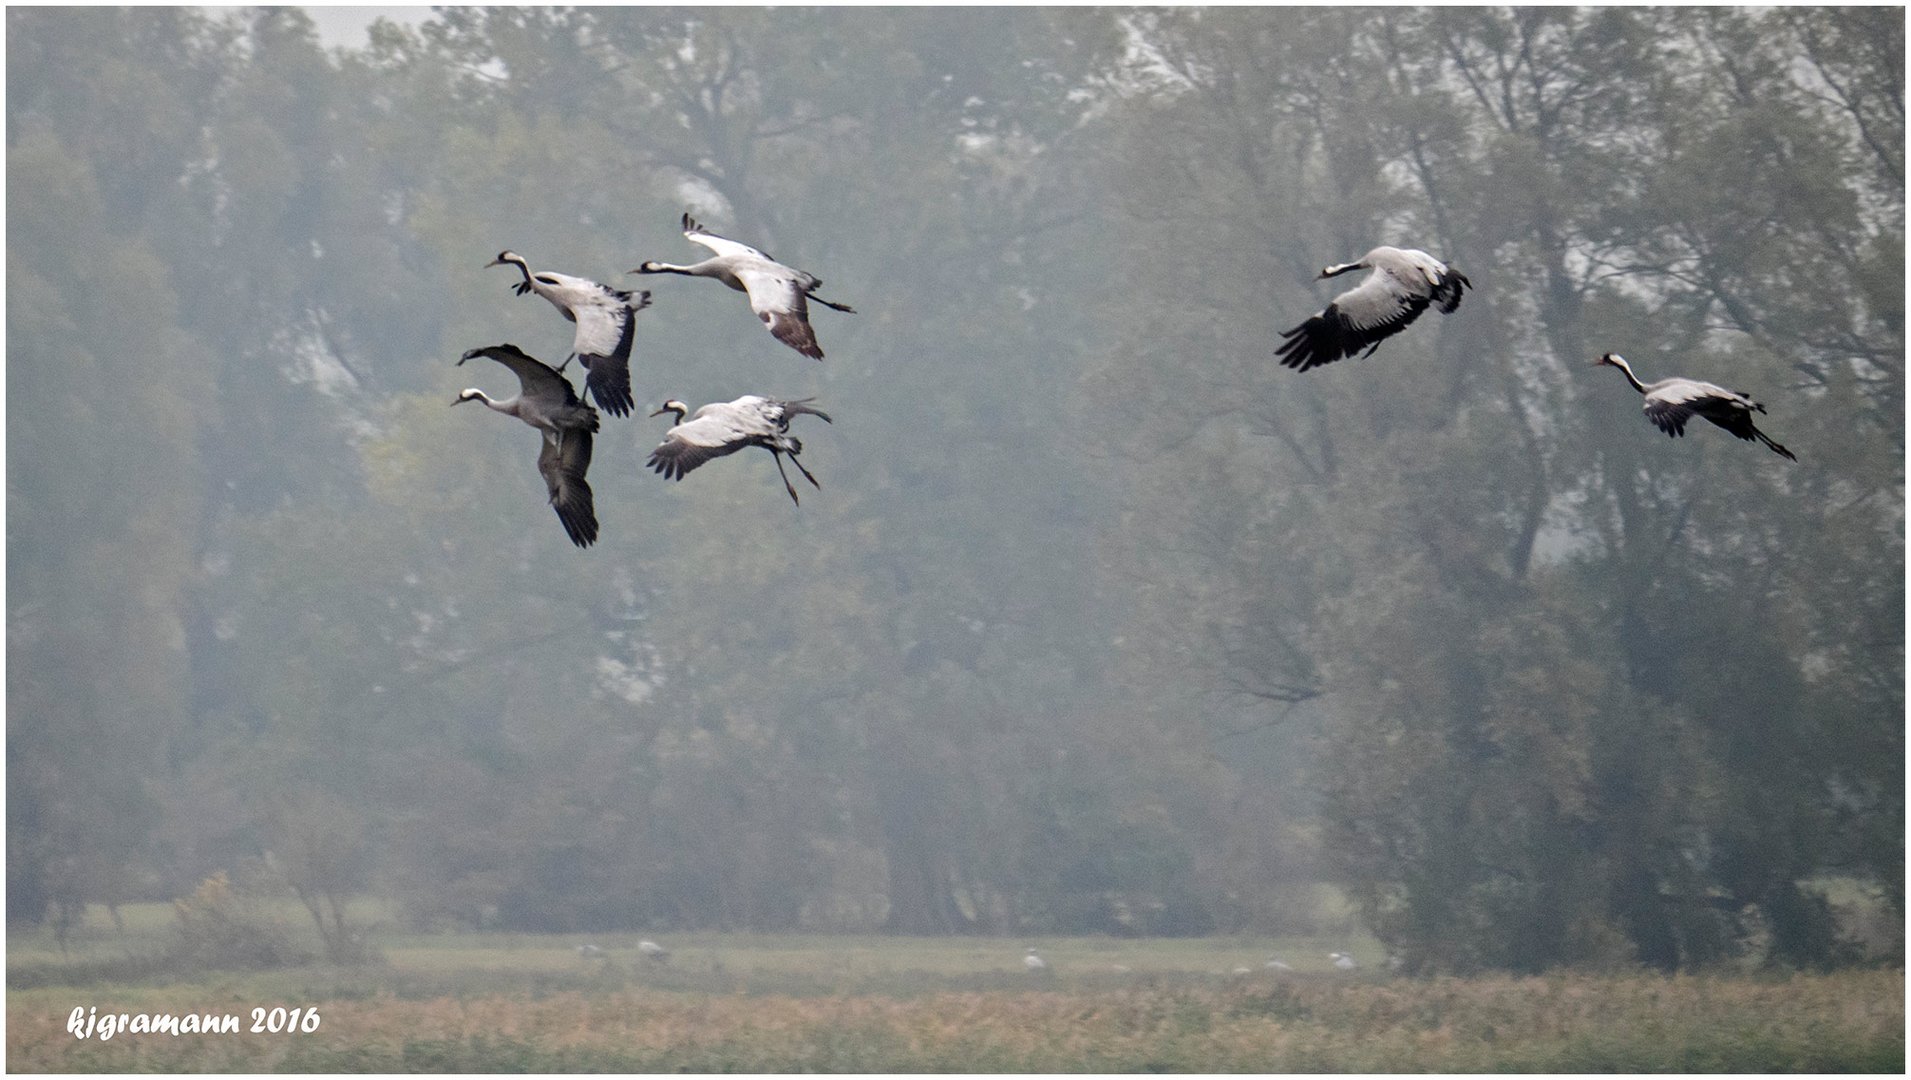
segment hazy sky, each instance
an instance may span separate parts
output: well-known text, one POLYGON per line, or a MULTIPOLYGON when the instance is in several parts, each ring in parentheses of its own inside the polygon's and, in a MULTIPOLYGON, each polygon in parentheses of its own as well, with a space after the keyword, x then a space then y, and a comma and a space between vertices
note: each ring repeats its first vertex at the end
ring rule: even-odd
POLYGON ((416 23, 428 19, 431 14, 430 6, 366 6, 306 4, 305 9, 316 24, 323 45, 328 48, 345 46, 360 47, 367 42, 366 29, 380 16, 396 21, 416 23))

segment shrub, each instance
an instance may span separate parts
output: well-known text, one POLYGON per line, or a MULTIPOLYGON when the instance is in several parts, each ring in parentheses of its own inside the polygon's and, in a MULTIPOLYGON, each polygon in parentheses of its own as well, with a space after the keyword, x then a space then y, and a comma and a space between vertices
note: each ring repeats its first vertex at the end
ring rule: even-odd
POLYGON ((173 901, 179 935, 170 957, 183 966, 200 969, 255 970, 302 965, 314 958, 293 944, 291 932, 284 924, 263 911, 257 897, 233 887, 223 869, 202 882, 191 895, 173 901))

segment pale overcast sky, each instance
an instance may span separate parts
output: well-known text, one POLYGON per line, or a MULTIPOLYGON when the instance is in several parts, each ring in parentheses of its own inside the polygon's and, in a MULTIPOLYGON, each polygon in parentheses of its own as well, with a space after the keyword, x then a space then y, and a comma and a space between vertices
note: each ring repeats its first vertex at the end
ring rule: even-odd
POLYGON ((341 46, 362 47, 367 41, 366 28, 380 16, 399 22, 417 23, 428 19, 431 14, 430 6, 363 6, 304 4, 304 8, 317 26, 322 45, 328 48, 341 46))

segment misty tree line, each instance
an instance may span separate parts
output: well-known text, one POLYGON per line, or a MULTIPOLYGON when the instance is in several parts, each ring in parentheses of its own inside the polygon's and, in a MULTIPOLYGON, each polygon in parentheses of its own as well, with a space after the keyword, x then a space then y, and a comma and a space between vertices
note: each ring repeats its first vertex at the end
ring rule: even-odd
POLYGON ((1337 882, 1388 946, 1427 970, 1635 961, 1694 967, 1757 949, 1799 965, 1852 957, 1826 896, 1831 881, 1901 918, 1903 898, 1903 11, 1890 9, 1198 10, 446 10, 416 30, 377 25, 367 49, 324 52, 300 11, 17 9, 8 11, 8 918, 186 894, 217 871, 265 864, 324 920, 361 891, 393 897, 416 925, 530 929, 883 929, 906 932, 1191 933, 1314 929, 1309 883, 1337 882), (683 259, 676 215, 701 199, 712 227, 812 269, 860 312, 827 325, 828 361, 802 369, 720 288, 671 288, 639 321, 633 370, 639 401, 814 387, 839 423, 809 448, 824 489, 793 513, 771 480, 740 466, 665 488, 638 468, 636 425, 603 435, 593 472, 604 541, 579 555, 549 519, 522 434, 446 409, 464 348, 508 339, 558 352, 552 314, 479 267, 501 248, 605 280, 645 258, 683 259), (1273 344, 1329 295, 1313 275, 1382 242, 1427 248, 1476 283, 1460 313, 1322 371, 1278 369, 1273 344), (1797 466, 1706 429, 1674 443, 1645 425, 1636 394, 1593 357, 1623 351, 1648 380, 1678 373, 1753 392, 1797 466), (720 354, 752 385, 698 383, 697 364, 720 354))

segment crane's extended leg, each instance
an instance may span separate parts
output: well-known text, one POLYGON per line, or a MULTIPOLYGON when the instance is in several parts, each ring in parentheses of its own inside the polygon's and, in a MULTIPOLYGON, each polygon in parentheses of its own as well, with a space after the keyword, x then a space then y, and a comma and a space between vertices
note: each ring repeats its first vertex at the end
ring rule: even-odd
POLYGON ((1753 432, 1757 439, 1773 451, 1786 458, 1795 461, 1797 460, 1796 455, 1785 447, 1769 438, 1765 433, 1753 427, 1753 432))
POLYGON ((782 464, 783 452, 773 450, 773 455, 776 460, 780 475, 792 500, 800 506, 800 500, 795 489, 788 479, 782 464))
POLYGON ((791 463, 795 465, 799 470, 812 484, 816 488, 820 491, 820 482, 801 464, 800 460, 794 452, 789 455, 791 463))

